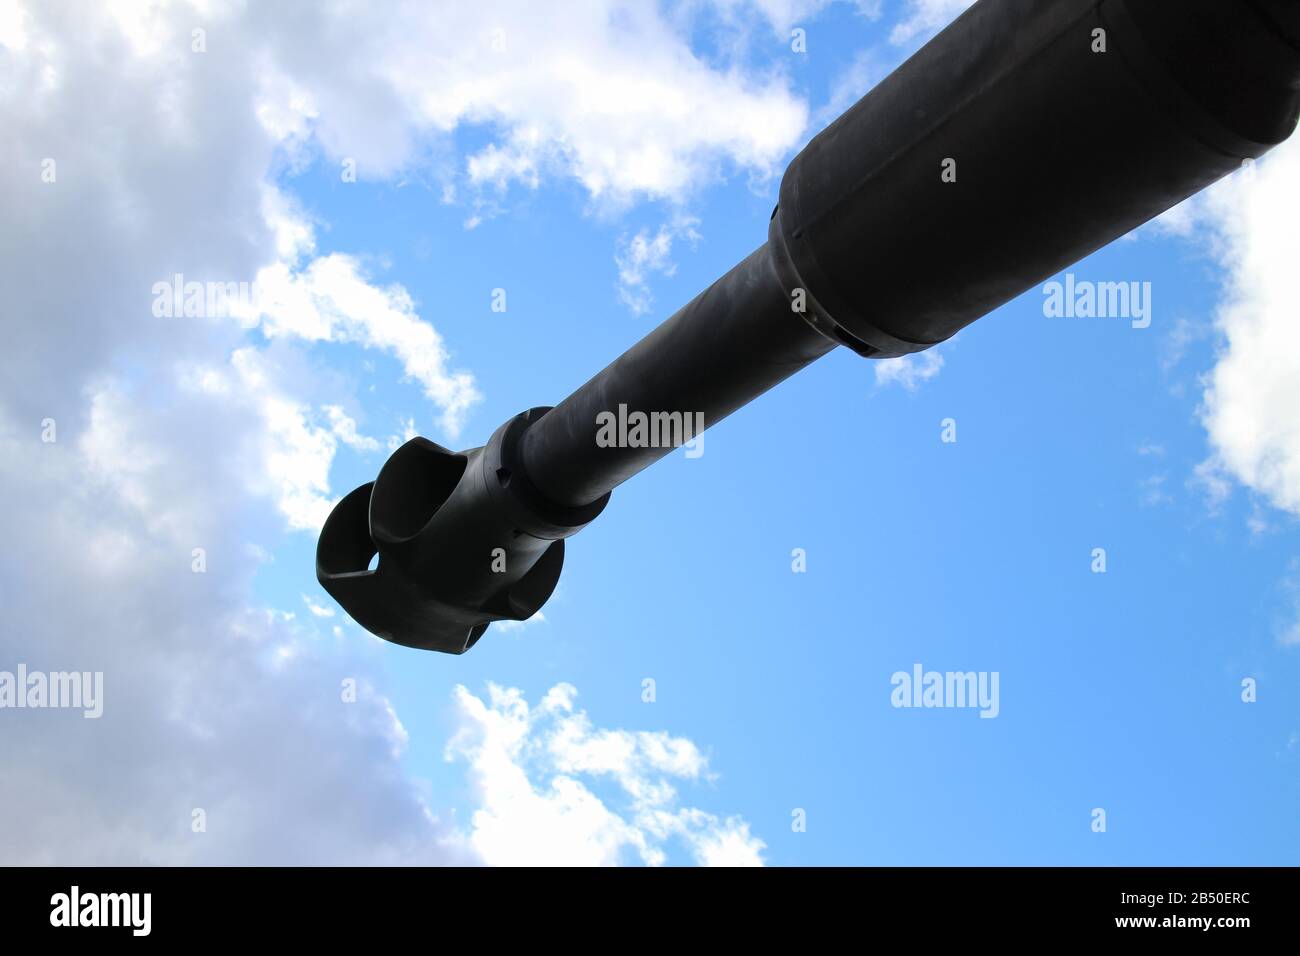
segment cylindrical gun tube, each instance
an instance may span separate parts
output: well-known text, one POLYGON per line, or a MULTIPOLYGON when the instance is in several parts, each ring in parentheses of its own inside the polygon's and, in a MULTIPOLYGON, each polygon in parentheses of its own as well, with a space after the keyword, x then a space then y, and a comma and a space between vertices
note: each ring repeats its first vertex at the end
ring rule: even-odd
POLYGON ((620 404, 633 411, 679 413, 711 425, 836 347, 799 317, 780 282, 766 243, 590 380, 560 406, 546 413, 522 435, 521 448, 524 469, 534 486, 556 504, 573 507, 590 503, 672 450, 671 446, 598 446, 596 419, 603 411, 617 414, 620 404))

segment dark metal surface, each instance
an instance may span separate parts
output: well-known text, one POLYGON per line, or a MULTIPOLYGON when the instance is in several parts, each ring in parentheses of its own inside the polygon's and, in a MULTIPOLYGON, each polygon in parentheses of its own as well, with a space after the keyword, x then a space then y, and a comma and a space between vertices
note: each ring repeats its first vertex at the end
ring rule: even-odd
POLYGON ((671 448, 598 447, 595 440, 597 414, 623 406, 640 411, 700 413, 708 427, 823 355, 835 346, 800 319, 778 278, 766 243, 526 430, 521 445, 524 466, 535 486, 557 504, 578 505, 593 501, 669 452, 671 448))
POLYGON ((780 194, 780 228, 798 273, 826 312, 850 334, 893 353, 927 348, 1267 151, 1292 133, 1299 108, 1300 54, 1242 0, 985 0, 976 4, 807 145, 785 173, 780 194), (955 182, 940 177, 943 161, 952 159, 955 182))

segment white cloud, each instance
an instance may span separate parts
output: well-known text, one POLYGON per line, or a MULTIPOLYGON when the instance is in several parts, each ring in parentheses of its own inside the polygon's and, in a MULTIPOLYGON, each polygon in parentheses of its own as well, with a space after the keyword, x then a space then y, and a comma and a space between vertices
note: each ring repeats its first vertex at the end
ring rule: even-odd
POLYGON ((680 803, 676 785, 708 781, 707 760, 692 741, 666 734, 595 728, 585 712, 575 708, 576 689, 566 683, 556 685, 532 708, 519 690, 489 684, 485 700, 458 686, 454 696, 459 729, 446 748, 446 759, 467 761, 477 803, 467 840, 489 865, 613 865, 637 860, 654 866, 666 862, 666 844, 677 839, 696 862, 706 865, 761 865, 764 845, 737 816, 724 818, 680 803), (602 783, 614 785, 615 796, 602 799, 593 788, 602 783))
POLYGON ((925 382, 937 377, 944 364, 944 358, 937 350, 929 350, 894 358, 874 361, 876 384, 881 387, 898 384, 908 391, 915 391, 925 382))
POLYGON ((25 14, 20 4, 15 0, 0 0, 0 45, 20 52, 26 47, 28 38, 24 24, 25 14))
POLYGON ((304 594, 302 600, 312 615, 316 617, 327 618, 335 616, 334 609, 320 604, 316 602, 309 596, 304 594))
POLYGON ((481 397, 469 372, 448 370, 449 356, 439 332, 418 317, 409 294, 399 285, 380 287, 369 283, 355 257, 335 253, 313 259, 301 270, 284 260, 259 270, 257 277, 257 304, 264 332, 269 338, 294 337, 314 342, 346 342, 391 353, 400 360, 407 375, 422 385, 424 393, 441 411, 439 426, 452 437, 458 436, 467 412, 481 397))
POLYGON ((26 503, 6 518, 6 534, 22 561, 3 563, 7 627, 0 634, 0 660, 104 672, 103 718, 74 724, 48 712, 6 711, 5 772, 0 778, 0 841, 6 861, 51 864, 437 862, 474 860, 452 827, 438 821, 396 761, 404 734, 389 705, 367 678, 366 647, 326 648, 290 614, 260 612, 229 596, 246 593, 255 567, 241 537, 251 515, 233 462, 218 439, 229 435, 229 413, 219 395, 180 393, 163 406, 140 401, 129 385, 113 384, 93 392, 90 423, 44 446, 28 424, 0 413, 0 489, 26 503), (355 703, 342 702, 341 677, 356 676, 361 690, 355 703), (204 549, 207 570, 194 573, 193 549, 204 549), (206 813, 206 832, 191 829, 195 808, 206 813))
POLYGON ((465 178, 473 185, 500 188, 517 181, 534 188, 546 173, 576 178, 592 197, 618 204, 639 198, 683 199, 726 164, 762 175, 771 174, 802 133, 808 113, 783 78, 714 67, 691 50, 683 17, 707 15, 708 5, 678 9, 670 16, 656 5, 603 1, 543 6, 523 0, 498 0, 486 3, 403 7, 403 17, 362 16, 350 7, 312 7, 310 14, 286 14, 273 7, 249 11, 282 78, 264 90, 263 112, 270 130, 309 133, 331 158, 354 157, 361 177, 382 177, 419 161, 423 141, 471 123, 491 130, 491 140, 465 162, 465 178))
POLYGON ((897 24, 891 32, 891 42, 900 45, 907 43, 922 35, 936 32, 944 27, 975 2, 975 0, 908 0, 908 11, 904 20, 897 24))
POLYGON ((348 428, 324 405, 319 416, 308 404, 285 393, 279 383, 285 377, 268 354, 250 346, 234 350, 226 367, 196 366, 179 369, 178 387, 220 398, 232 410, 239 410, 255 427, 241 436, 229 436, 235 446, 227 451, 244 465, 242 483, 251 493, 272 498, 290 529, 318 531, 333 505, 328 476, 337 450, 340 428, 346 432, 348 428))
POLYGON ((1215 322, 1223 344, 1207 381, 1203 402, 1203 419, 1212 447, 1212 457, 1203 472, 1229 476, 1290 514, 1300 514, 1300 322, 1300 289, 1294 280, 1298 249, 1293 212, 1300 207, 1300 140, 1293 138, 1254 166, 1219 183, 1190 212, 1211 228, 1212 249, 1227 272, 1215 322))
POLYGON ((1203 203, 1203 194, 1199 193, 1186 199, 1162 213, 1149 223, 1134 232, 1126 234, 1125 238, 1134 237, 1144 229, 1151 229, 1158 233, 1183 238, 1192 238, 1201 220, 1200 208, 1203 203))
POLYGON ((13 173, 0 178, 0 287, 6 291, 6 347, 0 351, 0 495, 26 504, 5 517, 6 536, 21 561, 0 561, 7 627, 0 631, 0 660, 104 672, 104 717, 75 724, 43 712, 5 712, 5 773, 0 776, 0 844, 5 861, 62 864, 438 862, 474 860, 450 827, 438 821, 394 755, 403 732, 367 673, 376 670, 367 644, 325 645, 303 621, 249 607, 256 547, 273 549, 283 525, 314 527, 329 501, 329 464, 339 437, 318 405, 294 394, 312 373, 308 354, 280 342, 267 347, 236 322, 154 318, 150 308, 153 283, 178 271, 196 279, 251 280, 262 266, 304 253, 309 236, 280 216, 266 186, 276 151, 255 116, 254 43, 239 35, 238 10, 212 13, 204 70, 188 49, 193 10, 154 6, 125 33, 105 8, 40 4, 27 8, 20 50, 7 30, 0 56, 0 164, 13 173), (354 705, 340 700, 339 681, 354 675, 363 689, 354 705), (57 422, 57 442, 43 443, 37 424, 47 417, 57 422), (41 182, 42 159, 58 163, 55 182, 41 182), (191 830, 194 809, 206 811, 207 832, 191 830))
POLYGON ((335 405, 324 405, 323 410, 328 417, 331 429, 337 438, 345 444, 356 450, 365 452, 378 450, 381 446, 380 442, 376 439, 359 433, 356 421, 345 413, 341 406, 335 405))
POLYGON ((642 229, 629 239, 623 239, 615 257, 619 274, 618 289, 620 299, 635 315, 649 312, 653 299, 647 283, 653 273, 671 277, 677 269, 670 257, 675 238, 685 238, 694 244, 700 238, 695 229, 696 221, 690 218, 679 218, 668 224, 661 225, 653 235, 646 229, 642 229))
MULTIPOLYGON (((24 504, 5 515, 10 559, 0 559, 7 625, 0 632, 0 660, 105 672, 105 714, 100 721, 64 721, 34 710, 6 714, 5 773, 0 776, 0 842, 6 862, 107 864, 452 862, 477 859, 455 830, 438 820, 398 760, 406 733, 374 681, 376 643, 324 638, 315 618, 251 607, 254 549, 272 553, 284 528, 316 528, 333 496, 329 473, 339 444, 369 448, 356 423, 366 412, 314 342, 345 343, 394 355, 452 432, 475 399, 474 381, 451 366, 448 347, 400 286, 376 284, 354 256, 315 256, 314 225, 271 183, 316 155, 355 158, 363 178, 411 167, 452 148, 444 134, 466 123, 518 161, 495 177, 504 186, 527 173, 572 176, 601 201, 680 197, 727 165, 766 175, 800 134, 806 111, 781 78, 712 67, 690 52, 685 30, 648 6, 625 17, 602 5, 458 5, 399 17, 342 5, 202 5, 208 52, 190 52, 197 8, 184 4, 15 4, 0 0, 0 168, 0 288, 5 289, 6 345, 0 352, 0 496, 24 504), (267 281, 276 293, 257 330, 229 320, 160 319, 151 314, 152 285, 177 273, 198 281, 267 281), (494 22, 508 22, 512 54, 488 62, 484 40, 494 22), (355 705, 339 699, 341 679, 355 676, 362 691, 355 705), (57 420, 58 442, 41 442, 39 422, 57 420), (207 832, 190 829, 193 809, 206 810, 207 832), (44 159, 57 161, 57 180, 41 181, 44 159), (192 571, 195 548, 205 555, 205 572, 192 571)), ((750 845, 740 827, 723 828, 711 845, 750 845)), ((474 189, 467 160, 451 159, 452 178, 474 189)))

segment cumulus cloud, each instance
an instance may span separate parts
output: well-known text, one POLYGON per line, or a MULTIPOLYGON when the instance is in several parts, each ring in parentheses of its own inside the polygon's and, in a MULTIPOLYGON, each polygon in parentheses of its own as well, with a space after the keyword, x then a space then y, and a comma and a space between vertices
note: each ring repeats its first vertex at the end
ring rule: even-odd
POLYGON ((10 547, 0 565, 6 623, 0 642, 3 667, 103 672, 103 717, 93 722, 69 712, 5 710, 0 750, 7 771, 0 778, 0 855, 9 863, 67 864, 463 862, 478 859, 452 827, 439 820, 401 769, 405 733, 374 681, 366 646, 328 643, 290 614, 261 610, 246 599, 254 569, 239 528, 256 518, 230 460, 208 438, 227 431, 239 414, 203 392, 177 396, 161 407, 140 400, 130 386, 115 382, 92 391, 89 425, 57 432, 57 441, 42 445, 30 422, 0 414, 0 489, 26 504, 5 518, 10 547), (343 699, 346 678, 358 685, 354 702, 343 699))
POLYGON ((725 818, 682 804, 677 787, 709 781, 707 760, 693 741, 661 732, 635 732, 597 728, 575 704, 577 689, 563 682, 551 688, 536 706, 530 706, 520 690, 490 684, 483 699, 461 686, 454 691, 458 729, 446 749, 446 759, 467 762, 478 806, 473 814, 467 840, 489 865, 609 865, 637 861, 656 866, 667 861, 666 846, 676 840, 700 865, 761 865, 765 843, 751 833, 748 823, 736 816, 725 818), (595 792, 598 784, 609 784, 614 794, 603 799, 595 792))
MULTIPOLYGON (((101 720, 72 722, 50 712, 8 711, 0 748, 8 769, 0 780, 0 849, 11 863, 662 863, 674 839, 700 864, 759 863, 763 846, 744 821, 681 805, 675 785, 709 783, 708 762, 695 742, 665 733, 599 729, 574 704, 576 690, 559 684, 531 711, 519 691, 492 687, 485 702, 459 687, 454 695, 458 723, 447 757, 467 762, 474 788, 469 826, 454 826, 407 777, 400 764, 409 734, 376 684, 370 645, 330 640, 291 613, 250 607, 230 595, 245 595, 255 568, 237 530, 250 514, 236 476, 241 467, 187 426, 197 420, 214 427, 239 414, 218 392, 185 392, 163 407, 149 407, 115 384, 95 393, 90 427, 45 445, 35 458, 31 425, 0 418, 0 486, 26 503, 6 526, 11 545, 0 567, 8 625, 0 640, 4 660, 40 669, 103 671, 106 702, 101 720), (600 796, 592 781, 616 784, 622 801, 600 796)), ((312 619, 334 617, 333 610, 302 595, 312 619)))
MULTIPOLYGON (((464 160, 469 185, 500 188, 516 183, 535 188, 546 173, 576 178, 592 197, 617 204, 640 198, 683 199, 727 166, 769 175, 798 138, 807 120, 806 107, 780 76, 716 68, 692 51, 681 22, 669 19, 657 5, 605 1, 544 6, 522 0, 497 0, 481 4, 404 5, 401 17, 381 17, 348 5, 251 10, 250 19, 274 49, 276 82, 265 89, 264 111, 271 128, 309 138, 333 158, 354 158, 360 176, 386 176, 418 160, 423 140, 468 124, 492 127, 492 139, 464 160)), ((685 13, 707 12, 706 5, 687 8, 685 13)))
MULTIPOLYGON (((1180 357, 1188 341, 1213 335, 1217 344, 1214 365, 1204 376, 1200 416, 1209 440, 1210 454, 1196 466, 1189 483, 1203 494, 1211 512, 1217 512, 1240 486, 1252 493, 1246 524, 1253 534, 1263 534, 1271 528, 1267 508, 1300 515, 1300 329, 1295 320, 1300 311, 1300 295, 1293 278, 1297 247, 1292 212, 1300 202, 1300 142, 1294 138, 1171 211, 1156 223, 1156 231, 1200 242, 1222 268, 1222 286, 1212 328, 1197 324, 1176 329, 1173 346, 1180 357)), ((1300 645, 1300 579, 1293 561, 1281 581, 1288 616, 1278 629, 1279 642, 1291 648, 1300 645)))
POLYGON ((282 261, 259 270, 257 304, 265 334, 272 339, 288 335, 310 341, 340 341, 390 353, 400 360, 408 376, 422 385, 424 393, 441 411, 439 426, 453 438, 458 436, 468 409, 481 398, 470 373, 448 370, 448 354, 438 331, 418 317, 409 294, 399 284, 381 288, 369 282, 354 258, 337 253, 313 259, 301 271, 282 261))
POLYGON ((1197 242, 1222 269, 1220 296, 1212 317, 1179 320, 1167 338, 1161 363, 1167 369, 1183 360, 1192 342, 1215 340, 1214 366, 1204 375, 1200 416, 1210 443, 1211 454, 1196 467, 1192 481, 1204 493, 1211 508, 1216 509, 1231 496, 1236 486, 1244 486, 1269 505, 1291 514, 1300 514, 1300 331, 1294 319, 1300 311, 1300 296, 1292 277, 1297 248, 1290 213, 1300 201, 1300 140, 1292 138, 1265 156, 1163 214, 1147 227, 1154 234, 1197 242))
POLYGON ((1292 139, 1251 168, 1235 174, 1211 190, 1197 208, 1212 231, 1214 252, 1226 271, 1223 293, 1215 321, 1223 343, 1204 393, 1203 418, 1214 453, 1207 469, 1228 475, 1284 511, 1300 515, 1300 324, 1300 293, 1294 281, 1296 247, 1293 211, 1300 205, 1300 141, 1292 139))
POLYGON ((336 406, 326 405, 317 409, 287 393, 280 383, 285 377, 270 354, 249 346, 236 349, 225 366, 197 365, 178 367, 174 388, 219 397, 227 409, 241 413, 247 429, 224 436, 231 444, 224 452, 244 465, 239 482, 250 493, 272 500, 290 529, 319 531, 333 504, 329 476, 340 440, 352 445, 363 444, 362 436, 355 435, 355 423, 336 406))
MULTIPOLYGON (((344 4, 0 4, 0 209, 0 288, 5 289, 6 345, 0 352, 0 495, 11 502, 0 569, 0 665, 104 672, 106 702, 101 720, 45 711, 7 711, 0 741, 0 857, 11 863, 358 863, 478 861, 479 850, 440 818, 400 764, 407 734, 380 688, 375 646, 348 629, 317 630, 317 616, 261 608, 251 598, 253 573, 274 551, 282 529, 316 529, 334 496, 330 472, 339 447, 369 453, 365 408, 316 344, 328 342, 392 355, 454 433, 478 395, 472 378, 451 362, 451 350, 399 285, 378 283, 356 256, 316 255, 314 227, 276 183, 317 156, 354 159, 363 179, 438 160, 459 125, 482 129, 488 145, 450 167, 472 189, 498 189, 537 174, 571 176, 600 201, 684 197, 696 182, 729 165, 763 175, 801 132, 805 109, 779 78, 714 68, 692 54, 683 31, 647 6, 625 16, 608 5, 454 5, 438 11, 403 6, 400 16, 344 4), (162 318, 151 312, 154 284, 178 274, 199 282, 252 282, 267 295, 250 314, 162 318), (491 50, 497 23, 509 23, 504 56, 491 50), (205 52, 193 50, 194 29, 205 30, 205 52), (327 399, 312 389, 316 378, 329 380, 327 399)), ((659 804, 679 832, 698 834, 700 859, 753 843, 740 825, 711 829, 659 804)), ((652 835, 649 823, 633 817, 626 825, 652 835)))
POLYGON ((890 359, 877 360, 874 364, 876 384, 882 387, 898 385, 909 391, 915 391, 925 382, 937 376, 943 367, 945 359, 936 349, 925 351, 890 359))

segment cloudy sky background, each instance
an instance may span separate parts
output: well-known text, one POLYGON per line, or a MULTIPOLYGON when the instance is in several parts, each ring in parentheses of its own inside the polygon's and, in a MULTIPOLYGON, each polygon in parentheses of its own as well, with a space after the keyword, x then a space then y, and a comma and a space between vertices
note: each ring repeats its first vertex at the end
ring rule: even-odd
POLYGON ((411 434, 472 447, 515 411, 561 397, 762 241, 782 168, 804 141, 967 5, 960 2, 724 0, 667 4, 0 3, 0 309, 0 480, 7 545, 0 557, 0 669, 104 671, 105 716, 53 711, 0 712, 0 861, 51 863, 715 863, 1288 862, 1299 847, 1300 708, 1293 702, 1300 650, 1300 343, 1293 275, 1300 144, 1292 144, 1074 269, 1082 278, 1152 281, 1156 314, 1149 330, 1113 320, 1046 319, 1034 290, 932 353, 888 364, 835 354, 708 434, 702 459, 673 456, 616 494, 607 515, 571 543, 564 580, 541 620, 493 631, 458 659, 386 646, 350 623, 314 582, 314 535, 334 499, 373 476, 389 450, 411 434), (1002 716, 891 710, 889 676, 913 663, 1002 673, 1002 716), (154 285, 179 273, 189 281, 256 282, 264 297, 252 315, 157 317, 154 285), (958 444, 939 443, 940 419, 958 419, 958 444), (1093 548, 1108 549, 1108 574, 1089 573, 1093 548), (1107 808, 1109 832, 1090 832, 1091 808, 1107 808), (1240 702, 1245 677, 1259 681, 1259 703, 1240 702), (790 573, 794 547, 807 549, 808 573, 790 573), (807 52, 791 50, 791 29, 806 30, 807 52))

